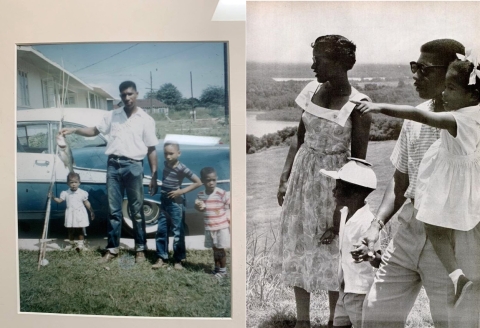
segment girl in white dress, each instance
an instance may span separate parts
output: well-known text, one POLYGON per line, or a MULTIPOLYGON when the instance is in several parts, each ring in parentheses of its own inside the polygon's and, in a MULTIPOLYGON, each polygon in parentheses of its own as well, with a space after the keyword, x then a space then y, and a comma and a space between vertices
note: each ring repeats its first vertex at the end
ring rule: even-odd
POLYGON ((416 218, 425 223, 426 232, 439 258, 449 274, 455 287, 455 307, 457 307, 465 296, 479 276, 478 268, 467 273, 473 277, 467 278, 457 262, 466 262, 465 257, 476 258, 480 249, 478 235, 480 216, 480 83, 480 71, 477 71, 477 62, 473 58, 456 55, 461 59, 450 64, 446 73, 445 90, 443 94, 444 107, 449 112, 433 112, 420 110, 409 106, 354 102, 362 114, 376 112, 399 118, 409 119, 441 129, 440 137, 425 154, 420 165, 414 202, 414 206, 417 211, 416 218), (467 255, 455 250, 455 230, 464 232, 469 231, 476 237, 467 255))
POLYGON ((80 184, 80 177, 78 173, 70 172, 67 177, 67 183, 70 189, 62 191, 59 198, 51 196, 56 203, 61 203, 66 200, 65 225, 66 229, 67 227, 70 244, 66 249, 70 249, 74 247, 77 251, 81 251, 84 247, 84 228, 90 225, 86 208, 90 211, 92 220, 94 220, 95 216, 94 212, 88 199, 88 192, 85 191, 79 188, 80 184), (77 241, 75 241, 75 236, 79 237, 77 241))

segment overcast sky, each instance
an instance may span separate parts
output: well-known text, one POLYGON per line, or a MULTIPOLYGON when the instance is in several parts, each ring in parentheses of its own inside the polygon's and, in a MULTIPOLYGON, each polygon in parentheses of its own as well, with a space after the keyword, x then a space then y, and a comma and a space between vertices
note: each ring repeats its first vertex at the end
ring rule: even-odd
POLYGON ((405 64, 418 58, 420 46, 424 43, 437 38, 452 38, 462 43, 468 48, 477 48, 480 41, 480 2, 431 2, 325 2, 247 2, 247 61, 290 63, 301 62, 310 63, 312 55, 311 43, 319 36, 329 34, 340 34, 353 41, 357 46, 357 63, 386 63, 405 64))
POLYGON ((62 66, 86 83, 99 86, 108 92, 117 99, 119 99, 118 85, 123 81, 131 80, 136 83, 140 98, 143 98, 150 87, 150 72, 152 72, 153 88, 158 89, 163 83, 172 83, 178 88, 184 97, 190 98, 190 70, 193 76, 193 94, 196 98, 200 97, 202 90, 211 85, 224 87, 224 54, 223 43, 219 42, 187 43, 183 42, 171 43, 100 43, 41 45, 34 45, 34 48, 56 63, 62 66))

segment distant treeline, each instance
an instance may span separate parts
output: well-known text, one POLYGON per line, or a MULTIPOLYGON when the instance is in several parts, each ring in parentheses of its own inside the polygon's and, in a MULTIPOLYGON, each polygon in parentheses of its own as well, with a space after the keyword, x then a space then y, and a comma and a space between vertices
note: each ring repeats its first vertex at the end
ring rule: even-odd
MULTIPOLYGON (((295 99, 299 93, 309 82, 305 81, 293 81, 277 82, 271 79, 277 77, 306 78, 314 76, 308 64, 275 64, 255 63, 249 62, 247 66, 247 110, 265 111, 266 113, 257 115, 257 119, 288 121, 300 121, 301 109, 295 104, 295 99)), ((413 85, 404 81, 412 82, 409 65, 388 65, 366 64, 357 65, 349 72, 349 76, 361 78, 369 77, 374 78, 385 78, 385 82, 358 83, 352 82, 352 86, 369 96, 373 102, 381 102, 399 104, 417 105, 424 101, 418 97, 413 85)), ((398 139, 403 120, 380 115, 374 115, 370 133, 370 140, 376 141, 398 139)), ((262 149, 277 145, 288 143, 288 137, 296 133, 296 128, 287 128, 276 133, 269 134, 259 138, 252 135, 247 135, 247 153, 252 153, 262 149)))
MULTIPOLYGON (((278 109, 292 108, 296 107, 295 99, 308 82, 304 81, 294 81, 278 82, 266 80, 252 80, 247 85, 247 110, 251 110, 268 111, 278 109)), ((355 88, 369 96, 375 102, 381 102, 413 105, 417 105, 423 101, 417 94, 412 84, 406 84, 403 80, 399 80, 397 85, 393 87, 379 82, 366 83, 363 87, 355 83, 351 83, 355 88)))
MULTIPOLYGON (((256 152, 262 150, 275 146, 289 145, 289 138, 297 133, 297 127, 288 127, 274 133, 270 133, 259 137, 250 134, 246 136, 246 149, 248 155, 256 152)), ((374 114, 371 126, 369 140, 374 141, 394 140, 398 139, 399 134, 403 123, 403 119, 393 118, 379 114, 374 114)))
MULTIPOLYGON (((285 63, 269 63, 247 62, 247 84, 250 79, 276 78, 313 78, 314 74, 311 68, 311 63, 297 63, 293 64, 285 63)), ((394 64, 356 64, 349 72, 349 76, 358 78, 373 77, 384 77, 386 80, 411 79, 411 73, 409 63, 400 65, 394 64)))

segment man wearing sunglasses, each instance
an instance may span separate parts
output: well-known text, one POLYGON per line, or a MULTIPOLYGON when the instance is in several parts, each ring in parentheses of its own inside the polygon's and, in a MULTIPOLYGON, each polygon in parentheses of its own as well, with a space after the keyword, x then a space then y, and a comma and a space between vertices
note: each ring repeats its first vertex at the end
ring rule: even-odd
MULTIPOLYGON (((390 243, 382 259, 382 263, 376 275, 374 282, 363 307, 363 327, 403 327, 420 290, 423 284, 430 301, 430 308, 435 327, 460 327, 451 310, 451 298, 453 294, 453 285, 426 235, 422 222, 416 220, 413 207, 418 168, 423 156, 433 142, 440 138, 437 129, 416 122, 405 120, 398 140, 390 158, 396 169, 392 178, 387 187, 376 217, 361 242, 371 248, 378 239, 380 231, 395 213, 400 210, 398 217, 400 225, 396 234, 390 243)), ((437 111, 444 111, 442 96, 448 64, 457 58, 456 53, 464 54, 464 46, 455 40, 448 39, 432 40, 422 46, 420 56, 417 61, 410 64, 416 90, 421 98, 427 100, 416 107, 424 110, 437 111)), ((355 260, 366 259, 367 254, 359 250, 351 253, 355 260)))

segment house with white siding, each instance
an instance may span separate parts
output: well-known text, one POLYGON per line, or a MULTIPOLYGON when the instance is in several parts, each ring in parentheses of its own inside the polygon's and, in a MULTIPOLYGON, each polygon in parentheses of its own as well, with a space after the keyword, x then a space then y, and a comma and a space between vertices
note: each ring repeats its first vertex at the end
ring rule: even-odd
POLYGON ((17 46, 17 110, 36 108, 40 108, 63 107, 71 107, 84 108, 111 109, 108 103, 112 104, 113 97, 100 87, 87 84, 71 73, 62 68, 59 64, 52 61, 39 52, 29 46, 17 46))

